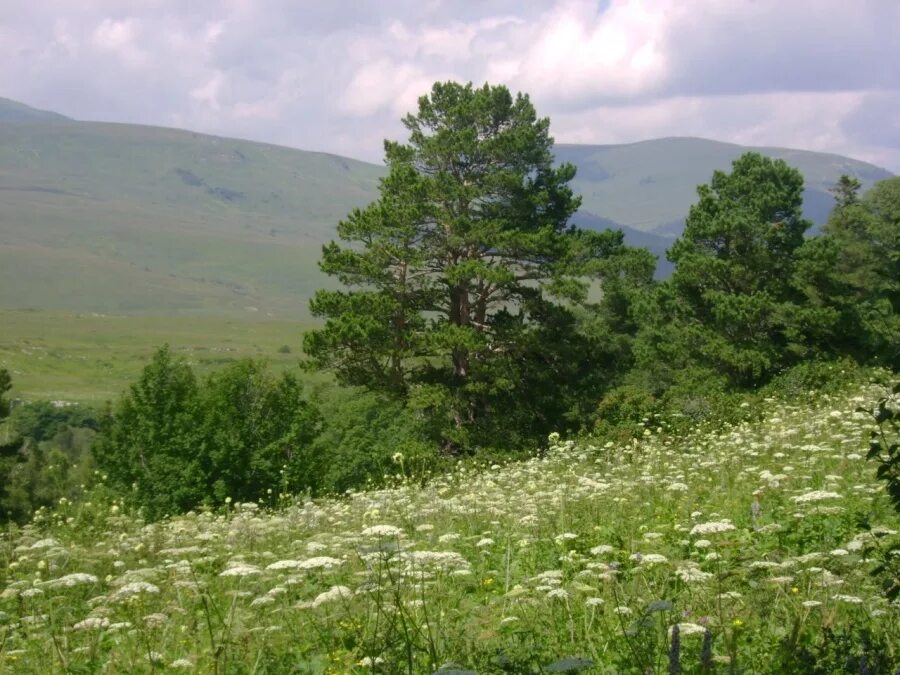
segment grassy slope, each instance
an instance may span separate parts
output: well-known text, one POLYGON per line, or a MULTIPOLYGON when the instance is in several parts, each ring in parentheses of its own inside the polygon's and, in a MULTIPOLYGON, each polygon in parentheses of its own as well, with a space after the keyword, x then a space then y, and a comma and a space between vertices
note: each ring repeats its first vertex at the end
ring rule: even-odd
POLYGON ((868 649, 868 672, 892 672, 900 663, 900 615, 887 604, 870 572, 876 563, 864 550, 876 541, 872 533, 900 527, 872 465, 864 460, 870 418, 853 410, 872 403, 880 392, 868 388, 799 404, 770 401, 747 413, 753 420, 733 428, 675 438, 649 431, 641 443, 620 447, 562 443, 543 458, 475 471, 462 469, 425 485, 358 493, 334 500, 305 501, 271 513, 244 504, 223 513, 189 514, 148 527, 96 494, 88 504, 65 505, 0 543, 0 609, 10 629, 0 647, 0 660, 17 673, 101 670, 151 672, 152 663, 188 672, 429 673, 450 660, 481 673, 496 673, 499 654, 529 673, 562 657, 587 657, 597 665, 586 672, 668 672, 670 626, 680 624, 682 672, 698 673, 703 630, 709 630, 715 670, 758 673, 799 672, 799 662, 784 662, 806 648, 816 654, 831 633, 832 659, 815 672, 859 672, 861 650, 868 649), (858 634, 841 644, 840 635, 853 628, 868 631, 867 647, 858 634))
POLYGON ((332 236, 335 223, 353 208, 370 202, 381 170, 376 166, 338 157, 173 130, 125 125, 86 123, 18 123, 0 127, 0 306, 127 312, 205 311, 222 315, 240 314, 249 306, 280 316, 304 317, 307 298, 323 282, 315 265, 321 244, 332 236))
POLYGON ((200 373, 206 373, 238 357, 266 358, 277 369, 295 367, 300 357, 300 340, 307 323, 258 319, 233 319, 214 317, 133 317, 22 310, 0 310, 0 367, 7 368, 13 376, 12 398, 62 400, 98 403, 115 399, 136 379, 156 348, 168 342, 176 354, 186 357, 200 373), (285 354, 277 351, 286 344, 292 352, 285 354))

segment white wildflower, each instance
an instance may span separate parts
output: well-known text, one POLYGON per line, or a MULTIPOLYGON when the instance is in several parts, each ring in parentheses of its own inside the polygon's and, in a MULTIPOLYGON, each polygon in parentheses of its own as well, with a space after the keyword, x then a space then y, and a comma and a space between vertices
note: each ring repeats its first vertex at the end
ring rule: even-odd
POLYGON ((55 547, 60 547, 60 542, 53 538, 46 538, 38 541, 34 543, 30 546, 30 550, 37 550, 55 547))
POLYGON ((79 585, 94 584, 98 582, 98 578, 93 575, 85 573, 73 573, 63 577, 45 582, 41 585, 47 588, 73 587, 79 585))
POLYGON ((148 626, 153 627, 158 627, 164 625, 168 623, 169 619, 165 614, 161 613, 153 613, 144 617, 144 621, 148 626))
POLYGON ((701 583, 713 578, 714 575, 703 571, 697 567, 693 566, 679 567, 675 572, 676 576, 686 583, 701 583))
MULTIPOLYGON (((694 623, 685 622, 677 624, 679 629, 679 633, 682 637, 690 635, 705 633, 706 629, 704 626, 694 623)), ((674 626, 669 628, 669 635, 671 639, 674 626)))
POLYGON ((237 564, 228 568, 219 574, 220 577, 234 577, 232 576, 240 577, 256 575, 261 573, 261 569, 257 566, 246 564, 237 564))
POLYGON ((76 631, 87 630, 97 630, 107 628, 110 624, 109 618, 103 617, 88 617, 73 625, 72 629, 76 631))
POLYGON ((703 523, 699 523, 692 528, 690 532, 691 535, 704 535, 732 531, 736 529, 732 523, 726 520, 727 521, 712 521, 703 523))
POLYGON ((376 665, 384 664, 384 659, 381 657, 376 657, 366 656, 361 659, 356 664, 360 666, 366 668, 370 668, 376 665))
POLYGON ((309 570, 322 569, 329 570, 342 565, 344 561, 332 557, 324 556, 318 556, 306 560, 300 561, 296 569, 303 570, 309 570))
POLYGON ((156 594, 160 593, 159 587, 150 583, 142 581, 134 581, 124 585, 110 598, 115 601, 125 600, 143 594, 156 594))
POLYGON ((376 525, 365 528, 362 532, 362 535, 368 537, 398 537, 403 534, 403 530, 395 526, 383 524, 381 525, 376 525))
POLYGON ((299 568, 301 561, 288 559, 277 561, 266 566, 266 570, 272 571, 291 570, 295 570, 299 568))
POLYGON ((812 503, 821 501, 841 498, 840 494, 835 492, 829 491, 815 490, 801 495, 792 497, 791 500, 797 503, 812 503))
POLYGON ((834 600, 851 604, 862 604, 863 600, 857 596, 841 594, 837 594, 830 597, 834 600))
POLYGON ((351 597, 353 594, 349 587, 337 585, 339 586, 332 586, 329 590, 319 594, 311 603, 311 607, 318 607, 323 604, 351 597))

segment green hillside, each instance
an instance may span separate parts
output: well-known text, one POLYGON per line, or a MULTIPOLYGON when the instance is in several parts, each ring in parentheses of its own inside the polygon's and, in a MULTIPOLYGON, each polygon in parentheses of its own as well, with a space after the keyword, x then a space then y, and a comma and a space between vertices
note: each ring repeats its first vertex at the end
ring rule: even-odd
MULTIPOLYGON (((312 291, 326 283, 316 266, 321 244, 334 236, 335 224, 353 208, 373 201, 383 167, 337 156, 165 128, 75 121, 0 98, 0 307, 163 315, 175 314, 307 318, 306 305, 312 291)), ((628 242, 647 247, 662 257, 680 228, 699 183, 707 181, 715 168, 726 168, 746 147, 700 139, 672 138, 618 146, 557 146, 557 157, 579 166, 575 187, 585 198, 577 223, 590 228, 624 227, 628 242)), ((809 179, 809 213, 821 223, 832 201, 826 190, 842 172, 853 173, 867 185, 890 174, 873 166, 843 157, 782 149, 765 150, 798 166, 809 179)))
POLYGON ((351 209, 369 202, 375 193, 379 167, 345 158, 174 130, 116 124, 45 122, 0 125, 0 306, 123 312, 202 312, 220 314, 257 312, 291 316, 302 314, 309 293, 321 283, 315 264, 321 243, 331 237, 335 223, 351 209))
MULTIPOLYGON (((696 199, 696 185, 708 182, 714 169, 729 169, 732 161, 751 148, 744 146, 698 138, 664 138, 623 145, 556 145, 556 158, 575 164, 579 171, 572 185, 583 197, 583 210, 639 230, 673 237, 680 233, 689 205, 696 199)), ((805 209, 807 216, 820 224, 827 218, 833 199, 828 190, 842 174, 856 176, 866 189, 875 182, 891 176, 890 172, 867 163, 837 155, 781 148, 754 148, 772 158, 781 158, 801 172, 806 180, 805 209)))

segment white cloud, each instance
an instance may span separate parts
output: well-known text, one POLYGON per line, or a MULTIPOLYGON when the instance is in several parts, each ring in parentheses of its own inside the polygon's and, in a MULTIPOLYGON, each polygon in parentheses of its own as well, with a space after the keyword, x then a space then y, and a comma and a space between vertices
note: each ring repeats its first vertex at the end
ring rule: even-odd
POLYGON ((565 2, 542 16, 537 23, 539 28, 527 37, 529 43, 519 61, 517 81, 527 90, 568 101, 575 101, 598 94, 605 96, 626 97, 644 93, 658 86, 667 73, 667 56, 661 51, 667 13, 652 9, 641 0, 623 0, 612 4, 606 12, 598 13, 593 2, 565 2))
POLYGON ((900 169, 895 109, 900 90, 900 44, 895 35, 900 22, 900 3, 883 0, 759 0, 736 2, 709 0, 571 0, 525 4, 511 0, 459 3, 386 0, 376 3, 224 0, 213 4, 149 0, 122 5, 114 0, 35 0, 0 23, 6 59, 0 70, 0 94, 80 118, 180 125, 199 130, 379 160, 382 137, 403 138, 400 119, 438 79, 501 83, 530 94, 540 114, 552 116, 552 132, 561 141, 612 142, 668 135, 697 135, 744 143, 779 144, 845 153, 900 169))
POLYGON ((129 66, 136 66, 145 65, 148 61, 148 55, 138 47, 137 42, 139 23, 136 19, 132 18, 117 20, 105 17, 95 29, 93 33, 93 44, 100 49, 116 53, 129 66))

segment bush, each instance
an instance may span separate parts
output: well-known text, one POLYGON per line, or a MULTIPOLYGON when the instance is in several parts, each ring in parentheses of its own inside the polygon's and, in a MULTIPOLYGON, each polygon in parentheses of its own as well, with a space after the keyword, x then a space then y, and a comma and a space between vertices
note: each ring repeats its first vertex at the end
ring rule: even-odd
POLYGON ((812 360, 801 363, 777 375, 774 379, 759 391, 762 396, 778 395, 790 398, 804 398, 814 391, 820 393, 836 393, 842 390, 851 382, 863 382, 871 371, 860 367, 853 359, 846 358, 835 360, 812 360))
POLYGON ((597 408, 594 429, 597 434, 617 440, 638 437, 642 434, 645 428, 644 421, 656 415, 660 405, 658 400, 648 391, 636 385, 629 384, 620 386, 610 391, 601 401, 597 408))
POLYGON ((5 449, 0 457, 0 520, 24 522, 38 509, 56 504, 61 498, 74 499, 92 482, 94 466, 90 450, 94 439, 98 416, 92 409, 81 406, 58 407, 45 400, 17 407, 7 421, 7 431, 12 434, 12 441, 4 444, 5 449))
POLYGON ((312 454, 316 459, 316 493, 338 493, 365 485, 380 485, 399 475, 408 478, 422 476, 437 468, 440 461, 436 454, 436 447, 427 441, 427 433, 422 415, 411 410, 402 403, 371 392, 355 389, 333 387, 323 391, 317 403, 322 417, 321 432, 312 444, 312 454))
POLYGON ((229 499, 239 501, 274 500, 279 494, 311 488, 314 480, 308 451, 319 419, 314 408, 303 399, 301 385, 289 374, 277 378, 268 373, 264 363, 242 360, 198 383, 189 365, 173 358, 167 347, 161 348, 114 412, 105 417, 100 438, 94 449, 98 464, 108 472, 110 483, 122 491, 151 518, 184 511, 203 504, 218 505, 229 499))
POLYGON ((99 425, 99 415, 94 409, 80 405, 73 405, 59 406, 47 401, 38 401, 17 407, 10 417, 8 423, 12 431, 21 436, 38 442, 50 439, 69 428, 87 428, 96 431, 99 425))

